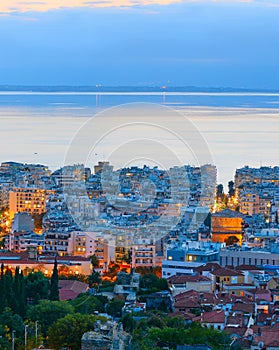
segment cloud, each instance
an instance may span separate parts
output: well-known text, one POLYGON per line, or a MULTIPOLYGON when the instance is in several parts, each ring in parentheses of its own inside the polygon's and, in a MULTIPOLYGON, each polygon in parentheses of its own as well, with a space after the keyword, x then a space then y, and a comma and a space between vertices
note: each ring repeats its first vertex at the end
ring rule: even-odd
POLYGON ((131 7, 138 6, 161 5, 169 5, 173 3, 237 3, 253 3, 268 6, 277 5, 277 0, 95 0, 47 0, 42 1, 34 0, 24 1, 16 0, 0 1, 0 14, 10 14, 16 12, 22 13, 27 12, 46 12, 50 10, 55 10, 69 8, 94 8, 99 7, 103 8, 110 7, 131 7))
POLYGON ((0 13, 27 12, 46 12, 50 10, 55 10, 69 8, 80 8, 85 7, 89 8, 102 7, 130 7, 138 5, 146 6, 147 5, 166 5, 177 2, 181 2, 181 0, 140 0, 136 1, 132 0, 98 0, 94 1, 82 0, 60 0, 30 1, 9 0, 9 1, 0 1, 0 13))

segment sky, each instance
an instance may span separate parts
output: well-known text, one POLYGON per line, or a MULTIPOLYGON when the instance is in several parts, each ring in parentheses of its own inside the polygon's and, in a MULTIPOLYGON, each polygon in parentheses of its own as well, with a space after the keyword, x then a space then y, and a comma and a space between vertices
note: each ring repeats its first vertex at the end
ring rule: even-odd
POLYGON ((173 86, 214 86, 271 89, 279 89, 279 0, 203 0, 78 0, 0 0, 0 85, 91 85, 100 84, 108 86, 128 85, 173 86))

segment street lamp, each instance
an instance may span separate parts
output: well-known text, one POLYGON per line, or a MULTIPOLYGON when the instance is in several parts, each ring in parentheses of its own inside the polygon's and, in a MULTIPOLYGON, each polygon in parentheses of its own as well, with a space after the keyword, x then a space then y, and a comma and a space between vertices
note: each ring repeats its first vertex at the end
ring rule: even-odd
POLYGON ((27 350, 27 333, 28 325, 25 325, 24 338, 25 350, 27 350))
POLYGON ((12 332, 12 350, 15 350, 15 336, 14 335, 16 331, 14 329, 12 332))

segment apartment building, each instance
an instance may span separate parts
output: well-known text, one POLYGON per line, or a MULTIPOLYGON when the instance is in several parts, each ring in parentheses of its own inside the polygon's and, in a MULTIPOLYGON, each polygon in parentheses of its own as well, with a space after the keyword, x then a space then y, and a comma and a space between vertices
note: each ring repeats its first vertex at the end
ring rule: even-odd
POLYGON ((12 220, 16 213, 22 212, 26 212, 32 214, 42 214, 46 212, 46 201, 49 194, 53 193, 53 191, 46 190, 34 188, 15 188, 9 192, 9 203, 10 217, 12 220))

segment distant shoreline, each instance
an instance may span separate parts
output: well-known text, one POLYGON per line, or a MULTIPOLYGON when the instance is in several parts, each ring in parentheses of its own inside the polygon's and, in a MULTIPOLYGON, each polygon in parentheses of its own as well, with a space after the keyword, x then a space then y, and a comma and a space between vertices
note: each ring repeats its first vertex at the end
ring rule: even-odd
POLYGON ((164 95, 171 96, 279 96, 279 92, 251 92, 247 91, 223 92, 213 92, 207 91, 203 92, 199 91, 188 92, 180 91, 121 91, 60 91, 43 91, 13 90, 0 90, 0 95, 37 95, 85 95, 105 95, 110 96, 114 95, 125 96, 160 96, 164 95))
POLYGON ((14 85, 6 85, 2 84, 0 87, 0 93, 3 94, 5 93, 10 94, 12 93, 17 94, 24 93, 33 94, 37 93, 44 94, 59 93, 64 94, 68 93, 79 94, 141 94, 157 94, 159 95, 163 93, 180 95, 189 94, 201 95, 206 94, 212 94, 225 95, 230 94, 234 95, 238 94, 259 95, 279 95, 279 90, 273 89, 255 89, 241 88, 219 87, 211 87, 179 86, 175 87, 169 86, 156 86, 152 87, 148 86, 104 86, 100 85, 92 86, 70 86, 64 85, 58 86, 14 85))

